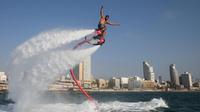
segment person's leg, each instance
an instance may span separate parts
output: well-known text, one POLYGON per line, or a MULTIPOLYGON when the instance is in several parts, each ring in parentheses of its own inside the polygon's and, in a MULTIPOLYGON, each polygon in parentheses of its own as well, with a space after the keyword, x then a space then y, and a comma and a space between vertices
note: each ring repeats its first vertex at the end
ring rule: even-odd
POLYGON ((101 45, 105 43, 105 39, 106 38, 102 37, 100 38, 98 43, 100 44, 98 45, 101 45))
POLYGON ((93 39, 100 39, 100 35, 96 35, 98 36, 94 36, 93 39))
POLYGON ((73 49, 75 49, 84 44, 85 43, 89 43, 90 44, 91 39, 87 39, 87 37, 84 38, 86 39, 82 41, 76 45, 73 49))

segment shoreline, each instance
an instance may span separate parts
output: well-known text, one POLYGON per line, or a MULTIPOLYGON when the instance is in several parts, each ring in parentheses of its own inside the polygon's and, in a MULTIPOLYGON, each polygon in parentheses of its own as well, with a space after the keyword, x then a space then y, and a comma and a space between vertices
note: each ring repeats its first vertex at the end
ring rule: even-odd
MULTIPOLYGON (((91 93, 102 93, 100 92, 105 93, 133 93, 148 92, 152 92, 150 93, 156 92, 154 93, 159 92, 167 93, 172 92, 173 93, 174 92, 178 92, 182 93, 186 92, 190 93, 188 92, 200 92, 200 90, 171 90, 167 91, 159 90, 117 90, 107 89, 93 90, 85 89, 86 92, 91 93)), ((77 90, 72 91, 74 92, 78 92, 78 93, 81 91, 77 90)))
MULTIPOLYGON (((196 93, 200 92, 200 90, 186 90, 188 91, 184 90, 172 90, 168 91, 156 90, 112 90, 108 89, 94 90, 90 90, 86 89, 85 91, 89 93, 144 93, 142 92, 151 93, 191 93, 198 92, 196 93)), ((47 90, 47 92, 60 92, 58 93, 62 92, 60 93, 64 92, 68 92, 81 93, 79 90, 47 90)), ((0 94, 7 93, 9 93, 9 91, 5 90, 0 90, 0 94)))

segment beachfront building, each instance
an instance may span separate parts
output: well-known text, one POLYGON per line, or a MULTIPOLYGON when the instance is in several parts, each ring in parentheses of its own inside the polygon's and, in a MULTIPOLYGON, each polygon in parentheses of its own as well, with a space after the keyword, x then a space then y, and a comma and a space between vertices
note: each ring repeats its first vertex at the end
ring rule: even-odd
POLYGON ((142 83, 142 87, 143 89, 152 90, 156 88, 156 86, 155 81, 148 80, 144 80, 142 83))
POLYGON ((172 64, 169 66, 170 72, 171 86, 171 87, 175 88, 180 87, 179 77, 178 72, 175 66, 175 64, 172 64))
POLYGON ((72 80, 67 80, 60 82, 56 82, 52 84, 51 83, 48 87, 48 90, 53 91, 65 91, 69 90, 69 89, 74 87, 73 82, 72 80))
POLYGON ((0 72, 0 82, 4 83, 7 82, 7 75, 6 77, 5 72, 0 72))
POLYGON ((128 88, 129 90, 140 89, 142 88, 142 83, 143 79, 139 78, 141 77, 135 76, 134 77, 130 77, 128 81, 128 88))
POLYGON ((91 89, 92 87, 92 81, 90 80, 84 80, 83 83, 83 88, 87 89, 91 89))
POLYGON ((123 88, 127 89, 128 87, 128 82, 129 78, 127 77, 120 77, 120 84, 121 88, 123 88))
POLYGON ((182 80, 180 81, 181 85, 183 85, 185 88, 190 89, 192 88, 192 78, 190 73, 188 72, 184 72, 183 75, 182 73, 180 79, 182 80))
POLYGON ((109 82, 109 88, 116 89, 120 89, 120 79, 116 78, 117 77, 112 77, 109 82))
POLYGON ((91 83, 92 88, 94 89, 98 89, 97 81, 96 80, 92 80, 91 83))
POLYGON ((99 89, 103 89, 108 88, 108 81, 103 79, 98 79, 96 80, 97 84, 97 85, 99 89))
POLYGON ((143 64, 143 69, 144 79, 147 80, 155 81, 155 74, 153 70, 153 66, 151 66, 148 62, 144 61, 143 64))
POLYGON ((68 78, 67 77, 66 75, 62 75, 59 77, 58 78, 56 81, 56 82, 53 83, 48 86, 48 90, 53 91, 63 91, 68 90, 74 87, 74 81, 73 81, 68 78))
POLYGON ((193 84, 193 88, 194 87, 200 88, 200 82, 194 82, 193 84))
POLYGON ((5 72, 0 72, 0 91, 8 90, 8 83, 7 82, 8 80, 6 75, 5 72))

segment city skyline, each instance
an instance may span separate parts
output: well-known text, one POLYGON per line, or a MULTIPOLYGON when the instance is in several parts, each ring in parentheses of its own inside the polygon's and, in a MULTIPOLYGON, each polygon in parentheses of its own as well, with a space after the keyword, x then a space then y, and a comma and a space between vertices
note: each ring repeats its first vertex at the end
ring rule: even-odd
MULTIPOLYGON (((179 73, 177 69, 175 64, 170 64, 169 67, 169 80, 165 79, 163 80, 161 76, 158 75, 158 77, 154 71, 153 66, 148 63, 147 61, 143 61, 143 77, 139 75, 133 75, 124 76, 124 74, 123 73, 120 77, 119 75, 118 78, 126 77, 124 78, 130 77, 128 78, 138 77, 144 80, 145 80, 162 83, 162 81, 170 81, 172 85, 170 86, 177 88, 175 87, 180 87, 181 83, 180 78, 184 75, 186 74, 190 79, 189 80, 194 80, 196 79, 193 79, 191 73, 187 72, 179 73)), ((90 81, 98 78, 93 75, 91 71, 92 68, 91 63, 91 56, 90 56, 86 58, 79 64, 80 65, 75 66, 74 70, 76 71, 75 74, 77 79, 83 82, 86 81, 90 81)), ((106 79, 108 79, 109 80, 116 76, 112 76, 106 79)), ((193 81, 190 81, 190 85, 192 82, 193 81)), ((104 78, 106 77, 102 77, 100 78, 104 78)), ((188 80, 188 79, 186 77, 186 80, 188 80)))
POLYGON ((65 29, 92 29, 96 28, 99 18, 99 9, 101 5, 104 5, 105 14, 109 14, 112 21, 121 23, 119 27, 109 27, 107 36, 106 37, 106 42, 92 57, 92 74, 96 77, 104 77, 108 78, 114 76, 116 77, 120 75, 136 75, 143 76, 142 63, 145 60, 154 65, 154 70, 157 80, 159 75, 164 79, 169 80, 169 65, 175 63, 179 72, 181 73, 188 71, 195 78, 200 78, 199 62, 200 52, 199 50, 200 46, 199 41, 200 33, 200 16, 199 12, 200 8, 200 1, 186 1, 188 0, 176 1, 171 0, 165 1, 156 0, 152 1, 129 1, 125 2, 115 1, 92 1, 88 2, 84 1, 64 1, 59 2, 43 0, 45 1, 11 1, 13 2, 5 1, 0 1, 0 43, 0 71, 6 71, 6 67, 11 52, 20 44, 37 34, 46 31, 58 28, 65 29))

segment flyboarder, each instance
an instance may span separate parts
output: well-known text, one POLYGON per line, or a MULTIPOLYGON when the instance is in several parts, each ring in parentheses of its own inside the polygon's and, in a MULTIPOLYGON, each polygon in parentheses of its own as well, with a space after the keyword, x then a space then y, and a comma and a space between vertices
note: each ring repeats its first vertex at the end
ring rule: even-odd
POLYGON ((96 29, 95 34, 92 38, 90 36, 86 36, 84 41, 81 42, 77 44, 74 48, 75 49, 79 46, 80 46, 85 43, 88 43, 94 45, 103 45, 105 42, 105 38, 107 27, 106 25, 117 26, 121 25, 117 23, 113 23, 109 21, 110 16, 108 15, 104 15, 103 6, 101 6, 100 13, 100 19, 98 24, 98 28, 96 29), (91 42, 92 40, 96 40, 96 41, 95 43, 91 42))
POLYGON ((104 15, 103 6, 101 6, 100 13, 100 19, 98 25, 98 27, 97 32, 98 30, 102 33, 93 38, 95 39, 99 39, 98 43, 92 45, 102 45, 105 41, 105 37, 107 28, 106 25, 118 26, 121 25, 117 23, 113 23, 109 21, 109 17, 111 16, 107 15, 104 15))
POLYGON ((117 23, 113 23, 109 21, 110 16, 108 15, 104 15, 103 6, 101 6, 100 13, 100 19, 98 25, 98 30, 105 31, 106 31, 106 27, 107 29, 106 25, 118 26, 121 25, 117 23))

